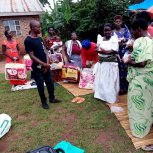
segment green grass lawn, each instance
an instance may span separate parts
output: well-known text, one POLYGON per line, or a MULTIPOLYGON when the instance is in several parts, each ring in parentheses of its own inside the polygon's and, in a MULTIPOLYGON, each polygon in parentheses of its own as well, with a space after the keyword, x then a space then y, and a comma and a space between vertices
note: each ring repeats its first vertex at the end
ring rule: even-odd
POLYGON ((0 140, 0 153, 24 153, 29 150, 42 146, 47 145, 55 146, 59 141, 65 140, 70 142, 76 146, 84 149, 86 153, 143 153, 143 151, 139 150, 136 151, 131 141, 120 124, 116 117, 111 113, 109 109, 104 103, 93 98, 93 94, 85 96, 86 101, 81 104, 77 104, 70 102, 74 97, 61 86, 55 86, 55 93, 57 97, 63 100, 63 102, 59 104, 49 104, 50 108, 49 110, 42 109, 37 91, 37 89, 12 92, 10 90, 10 86, 8 82, 4 80, 4 75, 0 74, 0 113, 6 113, 12 117, 12 126, 8 134, 1 139, 0 140))

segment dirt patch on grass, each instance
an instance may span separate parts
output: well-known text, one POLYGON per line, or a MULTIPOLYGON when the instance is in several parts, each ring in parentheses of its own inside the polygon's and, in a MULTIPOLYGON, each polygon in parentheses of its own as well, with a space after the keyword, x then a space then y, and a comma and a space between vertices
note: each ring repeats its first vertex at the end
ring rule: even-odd
POLYGON ((114 133, 111 131, 106 131, 108 132, 102 131, 100 132, 99 133, 99 134, 97 138, 95 139, 95 143, 98 144, 102 144, 105 149, 104 151, 107 153, 109 152, 111 145, 110 147, 110 142, 115 141, 121 142, 122 140, 122 138, 118 135, 114 133))
POLYGON ((6 140, 8 139, 2 139, 0 142, 0 152, 2 153, 3 152, 7 152, 10 146, 10 143, 6 140))
POLYGON ((78 107, 78 111, 84 111, 86 109, 83 107, 78 107))
POLYGON ((69 124, 73 123, 76 119, 76 115, 73 113, 69 113, 71 114, 66 115, 63 120, 68 124, 69 124))
POLYGON ((74 137, 74 131, 72 130, 68 131, 66 131, 68 132, 62 135, 62 139, 69 141, 70 140, 73 135, 74 137))
POLYGON ((27 116, 22 115, 18 115, 16 119, 20 121, 27 120, 27 116))
POLYGON ((63 139, 70 140, 71 137, 74 136, 73 125, 75 121, 77 118, 75 114, 73 113, 71 113, 67 115, 63 118, 64 124, 65 122, 66 128, 65 126, 66 131, 64 132, 67 132, 63 134, 62 137, 63 139))
POLYGON ((11 141, 13 141, 18 140, 20 136, 19 133, 13 133, 15 134, 11 136, 11 141))
POLYGON ((73 128, 73 124, 77 118, 75 114, 73 113, 71 113, 63 117, 63 122, 65 123, 66 127, 66 128, 71 129, 73 128))
POLYGON ((0 143, 0 153, 5 153, 9 152, 11 145, 14 141, 18 140, 20 136, 18 133, 14 133, 10 128, 10 130, 6 135, 1 138, 0 143))
POLYGON ((58 112, 64 114, 68 112, 67 109, 63 108, 60 106, 60 105, 56 107, 56 112, 58 112))
POLYGON ((32 124, 32 127, 37 127, 39 125, 38 122, 34 121, 30 124, 32 124))
MULTIPOLYGON (((21 135, 20 134, 20 130, 19 132, 15 130, 14 126, 11 126, 11 127, 8 133, 1 138, 0 143, 0 153, 16 153, 14 152, 10 152, 10 150, 13 144, 20 139, 21 135)), ((22 115, 17 115, 16 120, 21 121, 25 120, 28 118, 22 115)), ((23 127, 22 129, 22 133, 25 132, 29 131, 28 130, 28 129, 27 127, 23 127)), ((34 123, 32 122, 32 124, 36 124, 34 123)))

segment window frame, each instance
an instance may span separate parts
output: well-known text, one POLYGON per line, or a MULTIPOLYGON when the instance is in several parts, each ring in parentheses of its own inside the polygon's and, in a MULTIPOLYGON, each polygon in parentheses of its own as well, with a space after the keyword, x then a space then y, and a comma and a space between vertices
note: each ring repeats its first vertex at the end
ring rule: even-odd
POLYGON ((11 19, 9 20, 3 20, 3 24, 6 31, 7 30, 7 26, 8 27, 10 31, 15 32, 15 36, 18 37, 22 35, 21 28, 20 20, 11 19), (9 23, 12 22, 13 22, 13 25, 9 23), (19 30, 16 29, 19 28, 19 30), (18 23, 20 24, 17 24, 18 23))

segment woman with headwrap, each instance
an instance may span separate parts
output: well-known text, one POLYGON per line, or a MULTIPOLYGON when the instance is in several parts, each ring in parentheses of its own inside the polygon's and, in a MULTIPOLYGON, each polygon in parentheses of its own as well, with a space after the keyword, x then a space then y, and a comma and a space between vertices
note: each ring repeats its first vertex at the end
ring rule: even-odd
POLYGON ((81 58, 82 56, 82 67, 84 68, 88 67, 89 68, 93 66, 93 64, 95 64, 98 60, 98 53, 96 51, 96 43, 92 42, 89 41, 91 40, 85 39, 87 40, 83 40, 82 43, 81 58))
POLYGON ((120 83, 120 90, 119 94, 126 94, 128 89, 128 81, 126 80, 127 74, 127 65, 125 64, 124 63, 121 59, 122 59, 124 55, 127 50, 125 49, 126 45, 126 43, 131 37, 131 35, 129 31, 127 26, 122 24, 122 16, 120 15, 116 15, 114 18, 114 23, 115 29, 113 31, 113 35, 117 37, 118 38, 119 46, 119 52, 118 50, 119 56, 119 61, 118 59, 119 67, 120 83))

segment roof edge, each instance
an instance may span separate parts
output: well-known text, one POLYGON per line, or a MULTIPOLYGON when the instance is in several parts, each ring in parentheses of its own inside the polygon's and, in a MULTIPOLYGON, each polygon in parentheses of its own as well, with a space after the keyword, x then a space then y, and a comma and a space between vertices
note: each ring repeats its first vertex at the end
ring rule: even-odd
POLYGON ((44 14, 45 11, 40 12, 40 11, 36 12, 10 12, 4 13, 0 13, 0 17, 4 17, 7 16, 5 17, 12 16, 25 16, 36 15, 40 15, 44 14))

